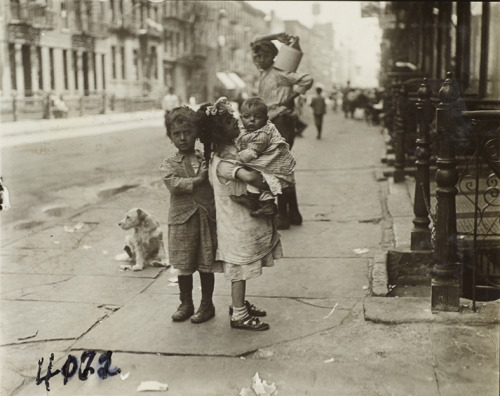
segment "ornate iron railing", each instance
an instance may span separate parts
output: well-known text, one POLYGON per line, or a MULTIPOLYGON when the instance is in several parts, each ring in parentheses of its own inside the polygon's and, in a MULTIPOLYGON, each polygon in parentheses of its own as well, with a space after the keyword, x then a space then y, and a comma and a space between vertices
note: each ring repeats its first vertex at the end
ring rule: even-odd
POLYGON ((462 116, 471 123, 470 135, 476 149, 459 177, 458 188, 461 194, 473 209, 473 223, 461 222, 461 226, 458 231, 459 237, 465 246, 464 250, 469 250, 470 254, 464 253, 464 278, 471 277, 471 291, 474 309, 476 304, 477 289, 481 291, 495 289, 500 290, 500 268, 498 264, 500 255, 500 111, 465 111, 462 116))

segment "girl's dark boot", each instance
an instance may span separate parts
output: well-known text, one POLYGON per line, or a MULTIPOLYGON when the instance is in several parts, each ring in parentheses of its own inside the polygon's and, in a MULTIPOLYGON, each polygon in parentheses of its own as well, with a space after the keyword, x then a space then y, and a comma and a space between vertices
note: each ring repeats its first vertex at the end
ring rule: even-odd
POLYGON ((184 321, 191 317, 194 313, 194 307, 192 297, 193 279, 192 275, 187 275, 183 276, 178 276, 178 280, 180 291, 180 297, 181 303, 176 312, 172 316, 173 321, 184 321))
POLYGON ((214 289, 215 277, 213 273, 204 273, 200 272, 200 277, 202 297, 200 305, 195 315, 191 317, 191 323, 202 323, 207 321, 215 316, 215 308, 212 299, 214 289))

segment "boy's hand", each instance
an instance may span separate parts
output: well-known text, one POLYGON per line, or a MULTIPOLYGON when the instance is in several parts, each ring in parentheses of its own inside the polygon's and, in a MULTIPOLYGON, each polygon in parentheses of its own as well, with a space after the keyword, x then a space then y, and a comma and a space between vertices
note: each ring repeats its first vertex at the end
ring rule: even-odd
POLYGON ((198 170, 198 173, 197 177, 201 180, 207 180, 208 178, 208 168, 206 163, 204 161, 200 166, 198 170))

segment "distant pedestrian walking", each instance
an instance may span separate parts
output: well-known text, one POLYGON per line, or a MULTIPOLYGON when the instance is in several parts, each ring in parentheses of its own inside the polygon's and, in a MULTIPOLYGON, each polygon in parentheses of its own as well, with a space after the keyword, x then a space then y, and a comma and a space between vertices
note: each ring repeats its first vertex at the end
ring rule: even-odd
POLYGON ((310 105, 312 108, 316 127, 317 131, 317 139, 321 139, 322 128, 324 115, 326 112, 326 103, 324 98, 322 95, 322 88, 318 87, 316 89, 317 96, 313 97, 310 105))
POLYGON ((166 118, 169 113, 175 108, 180 106, 180 100, 177 94, 175 94, 174 90, 171 86, 168 93, 162 98, 161 105, 164 112, 165 120, 165 128, 166 126, 166 118))
POLYGON ((171 318, 175 321, 184 321, 191 317, 191 323, 202 323, 215 316, 215 308, 212 301, 215 280, 214 272, 222 272, 222 264, 215 261, 216 241, 215 207, 213 191, 208 179, 208 170, 207 165, 201 152, 195 149, 195 142, 197 138, 197 131, 194 124, 195 111, 187 106, 183 106, 173 109, 166 117, 167 135, 178 150, 174 156, 165 158, 160 168, 163 180, 170 192, 170 197, 168 245, 170 263, 178 272, 178 280, 181 304, 171 318), (194 307, 192 298, 193 280, 193 274, 197 270, 200 276, 202 298, 198 311, 194 314, 194 307))

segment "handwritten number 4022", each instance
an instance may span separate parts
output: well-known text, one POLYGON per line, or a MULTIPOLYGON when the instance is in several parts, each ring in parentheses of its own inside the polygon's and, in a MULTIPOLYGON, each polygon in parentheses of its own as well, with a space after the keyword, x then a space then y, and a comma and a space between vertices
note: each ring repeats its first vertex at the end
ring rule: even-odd
MULTIPOLYGON (((52 372, 54 356, 52 352, 50 359, 46 375, 44 377, 40 377, 43 363, 43 356, 38 362, 38 371, 36 380, 36 384, 39 385, 45 383, 47 391, 50 391, 49 380, 60 373, 65 378, 63 382, 65 386, 69 380, 75 375, 78 369, 78 376, 81 381, 86 381, 90 374, 94 374, 95 370, 91 365, 96 355, 96 351, 84 351, 81 356, 81 361, 79 371, 78 368, 78 359, 72 355, 68 355, 68 357, 62 368, 52 372), (85 368, 81 370, 85 363, 86 362, 85 368)), ((121 372, 120 368, 110 369, 112 352, 108 351, 99 356, 98 362, 102 366, 98 368, 97 372, 100 378, 104 380, 109 376, 114 376, 121 372)))

